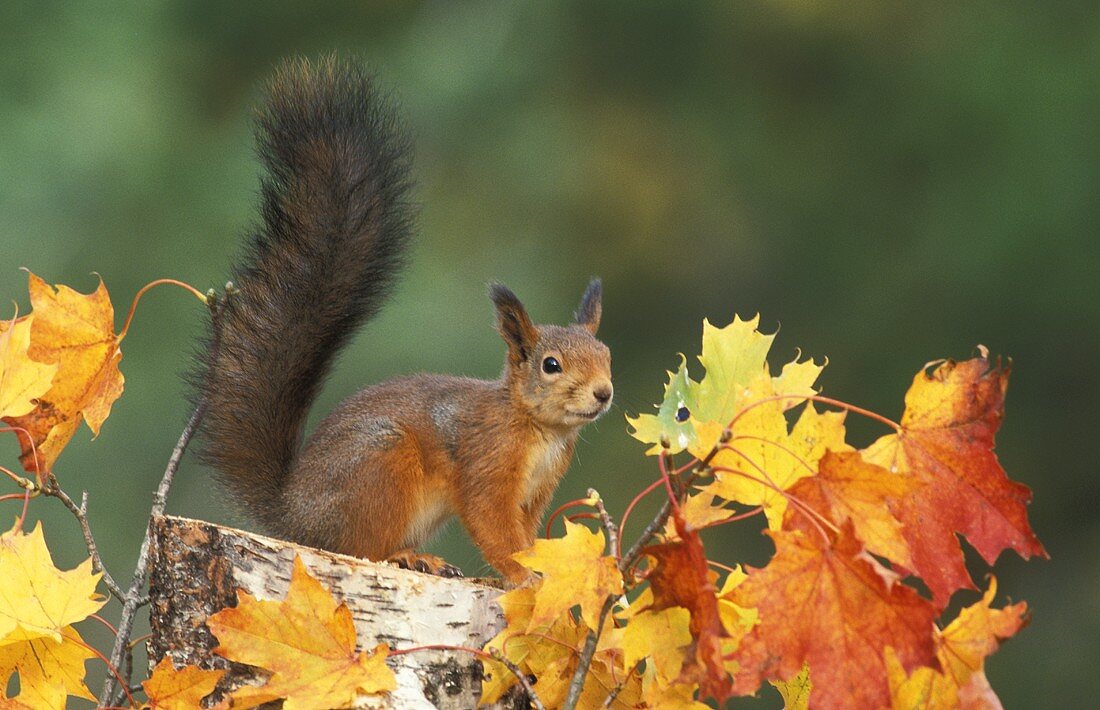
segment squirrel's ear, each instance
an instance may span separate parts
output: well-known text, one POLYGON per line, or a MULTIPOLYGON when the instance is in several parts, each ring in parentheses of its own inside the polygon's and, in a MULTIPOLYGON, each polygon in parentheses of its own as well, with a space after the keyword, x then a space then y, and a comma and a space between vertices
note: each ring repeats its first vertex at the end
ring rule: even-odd
POLYGON ((498 320, 498 328, 509 349, 509 359, 517 365, 527 360, 538 340, 538 333, 521 302, 511 290, 501 284, 490 284, 490 297, 496 308, 498 320))
POLYGON ((602 310, 601 302, 602 294, 602 285, 599 278, 593 278, 590 282, 574 315, 574 322, 582 326, 594 336, 599 328, 602 310))

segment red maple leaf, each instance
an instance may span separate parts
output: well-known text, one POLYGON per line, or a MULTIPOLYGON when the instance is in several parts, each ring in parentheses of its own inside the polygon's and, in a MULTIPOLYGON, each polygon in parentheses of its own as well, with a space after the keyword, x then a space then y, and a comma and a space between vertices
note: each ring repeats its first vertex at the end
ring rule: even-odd
POLYGON ((897 474, 913 476, 919 485, 892 506, 911 549, 913 568, 931 590, 937 607, 944 608, 955 590, 975 588, 966 567, 956 532, 963 534, 990 566, 1004 549, 1011 548, 1027 559, 1033 555, 1048 556, 1029 525, 1025 507, 1032 497, 1029 487, 1008 479, 994 452, 994 435, 1002 421, 1009 368, 990 364, 984 347, 980 357, 961 362, 949 360, 931 364, 918 373, 906 396, 900 432, 882 437, 862 453, 865 459, 897 474))
POLYGON ((920 666, 940 667, 934 653, 934 607, 908 586, 893 581, 894 576, 869 557, 856 539, 849 521, 832 541, 817 532, 767 531, 776 543, 776 554, 765 568, 750 569, 748 579, 735 589, 730 600, 744 607, 757 607, 761 622, 746 635, 732 658, 740 664, 735 687, 739 695, 754 693, 763 679, 791 679, 808 663, 814 688, 813 696, 815 707, 881 707, 889 704, 890 691, 884 653, 888 645, 896 651, 898 660, 908 672, 920 666))

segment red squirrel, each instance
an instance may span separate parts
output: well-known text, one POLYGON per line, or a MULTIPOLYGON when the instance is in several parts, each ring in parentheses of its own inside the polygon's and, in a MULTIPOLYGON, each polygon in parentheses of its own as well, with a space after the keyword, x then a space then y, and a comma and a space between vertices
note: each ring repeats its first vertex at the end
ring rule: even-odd
POLYGON ((293 60, 278 68, 257 119, 257 143, 267 174, 261 179, 261 217, 232 276, 237 290, 225 300, 194 381, 206 412, 199 429, 203 459, 217 469, 234 502, 272 534, 302 544, 374 560, 393 559, 405 566, 447 574, 458 571, 434 557, 412 554, 452 515, 457 515, 488 562, 514 584, 529 576, 511 555, 532 545, 540 519, 571 459, 579 429, 608 411, 613 394, 610 351, 596 336, 601 316, 601 284, 592 279, 569 326, 534 325, 519 299, 503 285, 491 285, 490 295, 507 352, 502 374, 495 381, 440 375, 410 375, 366 387, 337 406, 302 445, 305 418, 337 354, 356 330, 379 311, 402 264, 412 229, 408 143, 392 108, 369 75, 353 61, 331 58, 313 62, 293 60))

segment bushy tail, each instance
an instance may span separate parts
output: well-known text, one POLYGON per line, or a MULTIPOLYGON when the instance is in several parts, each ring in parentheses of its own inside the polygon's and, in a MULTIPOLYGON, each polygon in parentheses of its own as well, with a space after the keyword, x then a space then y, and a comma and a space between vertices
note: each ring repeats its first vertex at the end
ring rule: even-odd
POLYGON ((278 530, 281 514, 280 491, 300 447, 304 420, 335 356, 357 328, 379 310, 402 263, 411 230, 410 185, 407 142, 391 108, 364 69, 350 61, 330 58, 316 62, 290 61, 278 68, 257 121, 258 150, 268 173, 262 180, 262 217, 232 278, 239 292, 230 296, 220 318, 219 334, 211 336, 195 380, 206 410, 199 432, 203 441, 202 458, 217 469, 243 509, 271 529, 278 530))

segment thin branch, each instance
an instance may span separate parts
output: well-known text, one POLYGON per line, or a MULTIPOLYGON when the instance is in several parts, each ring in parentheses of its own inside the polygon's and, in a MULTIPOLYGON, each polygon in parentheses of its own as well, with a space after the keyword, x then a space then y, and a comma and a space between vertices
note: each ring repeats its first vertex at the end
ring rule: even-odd
MULTIPOLYGON (((154 496, 154 501, 147 530, 140 549, 138 561, 130 586, 125 596, 123 609, 119 624, 119 633, 115 640, 110 657, 112 664, 117 667, 122 662, 127 649, 139 601, 142 597, 141 593, 147 581, 152 537, 152 520, 162 515, 165 508, 167 494, 184 452, 194 433, 205 409, 204 403, 200 402, 193 412, 174 449, 160 483, 154 496)), ((102 706, 111 704, 116 685, 115 678, 108 675, 100 700, 102 706)), ((130 669, 126 668, 127 676, 123 686, 128 686, 130 669)))
POLYGON ((626 685, 637 670, 644 661, 644 659, 640 659, 628 672, 624 678, 611 691, 605 700, 602 706, 604 708, 610 708, 626 685))
MULTIPOLYGON (((183 455, 205 412, 205 400, 200 400, 193 411, 174 448, 153 498, 153 504, 133 577, 125 598, 117 636, 109 659, 116 667, 124 658, 128 661, 124 680, 120 679, 118 687, 125 692, 129 684, 132 667, 132 654, 129 644, 136 613, 143 599, 148 599, 141 593, 147 581, 152 538, 152 521, 164 513, 168 492, 183 455)), ((210 309, 213 338, 210 347, 211 353, 216 354, 220 346, 220 316, 233 291, 231 284, 227 284, 225 295, 220 299, 216 298, 214 290, 210 290, 204 299, 210 309)), ((100 699, 100 706, 112 705, 116 692, 116 679, 108 675, 100 699)))
POLYGON ((596 629, 590 630, 586 637, 585 642, 580 654, 577 667, 572 677, 566 698, 562 706, 562 710, 574 710, 580 698, 586 678, 590 668, 606 618, 614 604, 616 597, 609 596, 602 607, 596 629))
POLYGON ((607 534, 609 546, 612 555, 617 555, 619 548, 619 532, 617 527, 611 518, 598 492, 594 488, 589 488, 587 492, 589 498, 595 500, 595 504, 603 527, 607 534))
POLYGON ((76 518, 81 528, 85 543, 92 560, 92 573, 102 573, 102 579, 112 595, 121 602, 125 603, 125 597, 120 587, 106 569, 101 558, 86 515, 88 494, 83 492, 81 505, 77 506, 70 496, 61 488, 54 474, 50 473, 47 479, 47 484, 41 490, 42 494, 48 496, 56 498, 62 502, 76 518))

